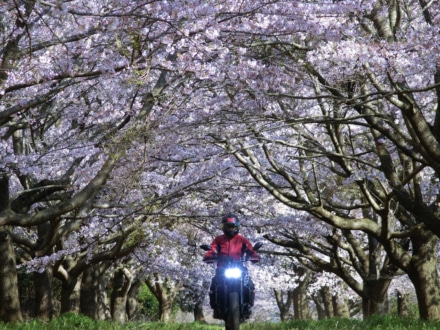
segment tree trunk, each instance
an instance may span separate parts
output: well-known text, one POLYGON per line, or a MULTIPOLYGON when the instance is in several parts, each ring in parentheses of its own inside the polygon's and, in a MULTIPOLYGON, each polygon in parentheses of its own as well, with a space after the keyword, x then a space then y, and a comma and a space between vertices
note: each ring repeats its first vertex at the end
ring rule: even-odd
POLYGON ((176 285, 170 285, 168 278, 162 279, 161 275, 157 273, 153 274, 155 275, 148 277, 145 282, 151 291, 158 301, 159 307, 159 318, 161 322, 167 323, 171 321, 172 317, 172 309, 174 300, 177 293, 180 289, 180 286, 176 285))
POLYGON ((105 286, 104 274, 108 267, 108 263, 100 263, 102 264, 95 265, 88 268, 84 271, 82 278, 80 294, 80 309, 81 313, 95 320, 110 320, 111 316, 105 286))
POLYGON ((280 317, 281 321, 285 321, 291 318, 291 314, 289 314, 289 311, 293 303, 294 298, 293 295, 293 291, 289 289, 286 293, 286 299, 284 302, 284 294, 285 292, 281 290, 274 289, 275 296, 277 305, 280 313, 280 317))
POLYGON ((362 298, 362 304, 363 318, 365 319, 373 315, 383 315, 387 314, 388 308, 388 302, 385 298, 385 301, 381 296, 376 299, 370 296, 372 298, 362 298))
POLYGON ((66 313, 71 312, 79 315, 80 309, 80 294, 81 282, 82 276, 77 277, 75 276, 69 275, 67 279, 62 279, 61 300, 61 313, 66 313))
POLYGON ((6 227, 0 228, 0 309, 0 320, 6 322, 22 322, 23 320, 19 299, 19 293, 18 286, 16 265, 14 249, 9 231, 6 227))
POLYGON ((39 319, 47 321, 52 319, 56 317, 56 312, 54 307, 53 294, 53 270, 50 266, 46 270, 41 273, 35 272, 34 275, 35 304, 35 316, 39 319))
POLYGON ((372 279, 364 281, 364 297, 362 300, 363 317, 365 319, 373 315, 383 315, 388 313, 388 306, 387 293, 391 280, 372 279))
POLYGON ((438 237, 430 231, 422 229, 418 231, 418 236, 412 238, 413 248, 413 255, 410 262, 410 266, 407 273, 415 288, 418 304, 420 319, 424 320, 435 319, 440 319, 440 291, 436 257, 438 242, 438 237))
POLYGON ((293 290, 294 312, 294 319, 299 320, 305 320, 309 318, 308 302, 307 298, 306 287, 300 286, 293 290))
POLYGON ((316 307, 317 315, 318 320, 322 320, 326 318, 326 313, 321 295, 319 293, 313 297, 313 301, 314 301, 316 307))
POLYGON ((297 287, 293 291, 293 297, 294 319, 300 320, 304 320, 309 318, 308 302, 307 293, 307 288, 309 284, 311 277, 311 272, 305 268, 301 267, 298 270, 298 274, 302 279, 297 287))
POLYGON ((339 318, 350 318, 350 314, 348 301, 346 298, 340 299, 339 295, 335 295, 332 297, 333 305, 333 309, 335 313, 335 316, 339 318))
MULTIPOLYGON (((6 226, 5 227, 0 228, 0 307, 0 321, 9 322, 19 322, 23 321, 20 305, 15 254, 14 249, 9 230, 6 226)), ((3 173, 0 173, 0 212, 6 210, 9 206, 9 179, 7 175, 3 173)))
POLYGON ((172 302, 170 299, 166 298, 165 299, 161 299, 161 300, 159 303, 159 308, 160 322, 168 323, 171 322, 172 318, 172 302))
POLYGON ((128 270, 124 268, 125 269, 118 269, 115 271, 113 283, 113 289, 111 297, 111 310, 112 320, 117 323, 124 324, 128 318, 126 314, 128 293, 131 286, 132 280, 132 276, 128 270))
POLYGON ((397 291, 397 308, 398 316, 401 318, 407 318, 409 315, 409 295, 407 294, 403 294, 399 291, 397 291))
POLYGON ((328 318, 333 318, 335 315, 333 307, 332 296, 329 287, 324 287, 320 290, 326 316, 328 318))
POLYGON ((368 275, 364 278, 363 285, 362 303, 363 317, 365 319, 373 315, 383 315, 388 313, 388 301, 387 292, 392 280, 393 273, 387 274, 382 273, 382 255, 383 248, 375 238, 369 236, 369 264, 368 275))
POLYGON ((204 315, 203 304, 203 300, 200 300, 196 302, 194 306, 194 321, 200 323, 206 323, 204 315))
POLYGON ((139 304, 139 295, 140 289, 142 285, 142 281, 138 280, 135 280, 132 284, 130 288, 128 293, 126 309, 127 315, 128 320, 133 320, 138 316, 139 312, 138 306, 139 304))

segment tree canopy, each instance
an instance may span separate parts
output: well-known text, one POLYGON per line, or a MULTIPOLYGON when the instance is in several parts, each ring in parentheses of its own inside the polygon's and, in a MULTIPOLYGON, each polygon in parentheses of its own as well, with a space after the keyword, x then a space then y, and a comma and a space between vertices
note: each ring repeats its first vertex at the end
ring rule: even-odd
MULTIPOLYGON (((407 274, 416 291, 421 319, 440 318, 438 297, 440 290, 437 276, 438 222, 440 138, 439 99, 440 95, 439 36, 440 5, 435 1, 416 0, 310 1, 265 1, 155 0, 59 1, 12 0, 0 4, 0 248, 0 263, 25 265, 29 271, 53 274, 63 282, 62 312, 79 308, 74 291, 83 276, 93 282, 91 266, 99 275, 122 264, 147 277, 159 273, 177 285, 178 277, 207 276, 194 272, 194 246, 216 233, 219 217, 225 212, 236 212, 243 220, 243 230, 256 239, 264 237, 287 255, 311 270, 333 272, 364 299, 364 316, 378 311, 394 275, 407 274)), ((17 299, 0 306, 0 318, 11 321, 22 319, 17 299)), ((15 267, 3 268, 0 292, 19 289, 5 278, 16 278, 15 267)))

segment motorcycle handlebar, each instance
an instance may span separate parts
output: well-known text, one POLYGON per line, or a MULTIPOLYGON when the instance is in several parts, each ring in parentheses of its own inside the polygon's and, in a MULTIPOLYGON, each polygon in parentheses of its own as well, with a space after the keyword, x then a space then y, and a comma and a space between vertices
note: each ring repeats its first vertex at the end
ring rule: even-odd
MULTIPOLYGON (((246 256, 244 259, 243 257, 239 260, 233 260, 232 258, 228 257, 222 257, 216 256, 218 257, 213 257, 207 260, 204 260, 204 262, 211 263, 222 261, 228 262, 228 261, 232 262, 233 261, 239 261, 243 262, 248 261, 259 261, 259 259, 254 259, 256 258, 246 256)), ((257 251, 258 250, 263 246, 263 242, 257 242, 253 247, 253 251, 257 251)), ((200 245, 200 248, 206 251, 210 251, 211 250, 211 246, 207 244, 204 244, 200 245)))
MULTIPOLYGON (((262 242, 257 242, 253 247, 252 251, 257 251, 262 247, 264 243, 262 242)), ((204 244, 200 245, 200 248, 206 251, 210 251, 211 250, 211 246, 207 244, 204 244)))
POLYGON ((238 262, 255 261, 259 261, 259 259, 257 259, 250 257, 240 258, 239 260, 235 260, 230 257, 220 257, 216 256, 218 257, 213 257, 203 261, 209 263, 219 262, 217 261, 230 262, 238 262))

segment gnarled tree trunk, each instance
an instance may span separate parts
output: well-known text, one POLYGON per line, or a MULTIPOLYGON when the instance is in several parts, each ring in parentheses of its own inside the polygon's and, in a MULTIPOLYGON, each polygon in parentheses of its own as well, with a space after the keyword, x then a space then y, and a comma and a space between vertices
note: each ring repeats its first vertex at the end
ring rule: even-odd
POLYGON ((196 302, 194 306, 194 321, 200 323, 206 323, 204 315, 203 304, 203 300, 200 300, 196 302))
POLYGON ((95 320, 110 320, 111 318, 110 309, 108 305, 108 301, 105 288, 106 288, 104 277, 104 272, 108 269, 109 263, 107 262, 91 266, 84 271, 82 278, 80 294, 80 309, 81 313, 95 320))
POLYGON ((130 287, 128 294, 126 307, 127 315, 128 320, 134 320, 139 313, 139 295, 140 289, 142 285, 142 281, 138 280, 135 280, 130 287))
POLYGON ((338 295, 333 295, 332 299, 333 303, 333 309, 335 313, 335 316, 339 318, 350 318, 350 314, 349 307, 348 299, 345 297, 341 299, 338 295))
POLYGON ((285 292, 281 290, 274 289, 274 292, 276 300, 277 305, 280 313, 280 317, 281 321, 285 321, 291 318, 292 314, 289 314, 289 311, 293 303, 294 298, 293 295, 293 290, 289 290, 285 292))
MULTIPOLYGON (((0 320, 6 322, 19 322, 23 321, 20 305, 17 275, 15 253, 10 233, 8 227, 2 227, 0 230, 0 320)), ((7 210, 9 205, 9 179, 7 175, 0 173, 0 212, 7 210)))
POLYGON ((156 273, 146 278, 145 282, 150 290, 158 301, 159 305, 159 317, 161 322, 167 323, 171 321, 172 317, 172 308, 174 300, 177 294, 180 289, 180 285, 174 283, 170 283, 170 280, 167 278, 163 279, 161 275, 156 273))
POLYGON ((9 231, 7 228, 1 228, 0 231, 0 303, 0 320, 6 322, 22 322, 23 320, 20 306, 18 286, 16 265, 14 249, 9 231))
POLYGON ((335 315, 333 302, 332 297, 332 295, 329 287, 322 287, 320 291, 321 297, 322 299, 325 312, 326 318, 333 318, 335 315))
POLYGON ((35 316, 42 320, 49 320, 53 319, 56 315, 53 298, 53 270, 51 267, 47 267, 46 270, 41 273, 35 272, 34 275, 35 304, 35 316))
POLYGON ((415 288, 418 304, 420 317, 422 320, 435 319, 440 319, 440 291, 437 264, 437 253, 438 237, 430 231, 426 229, 422 229, 418 231, 417 237, 413 237, 412 241, 413 247, 413 253, 407 273, 415 288))
POLYGON ((313 296, 313 298, 312 298, 315 304, 316 308, 317 316, 318 320, 322 320, 326 318, 326 312, 323 304, 323 300, 321 296, 320 291, 319 293, 313 296))
POLYGON ((128 293, 132 283, 132 276, 127 268, 120 268, 115 271, 113 282, 113 289, 111 297, 111 313, 113 321, 121 324, 125 323, 128 318, 126 314, 128 293))
POLYGON ((407 318, 409 315, 409 296, 408 294, 404 294, 399 291, 397 291, 397 308, 398 316, 401 318, 407 318))
POLYGON ((368 238, 369 244, 369 264, 368 275, 364 277, 363 284, 362 301, 363 319, 373 315, 382 315, 388 313, 388 298, 387 293, 393 277, 393 270, 396 271, 395 266, 389 275, 383 274, 384 265, 382 263, 382 255, 381 257, 382 247, 377 240, 370 235, 368 238))
POLYGON ((294 319, 300 320, 304 320, 309 318, 309 313, 307 293, 307 288, 309 284, 311 277, 311 272, 303 267, 299 267, 297 271, 299 275, 302 280, 300 280, 299 284, 293 291, 293 297, 294 319))
POLYGON ((78 277, 69 275, 68 278, 63 279, 62 283, 61 296, 61 313, 66 313, 71 312, 79 315, 80 309, 80 292, 82 275, 78 277))

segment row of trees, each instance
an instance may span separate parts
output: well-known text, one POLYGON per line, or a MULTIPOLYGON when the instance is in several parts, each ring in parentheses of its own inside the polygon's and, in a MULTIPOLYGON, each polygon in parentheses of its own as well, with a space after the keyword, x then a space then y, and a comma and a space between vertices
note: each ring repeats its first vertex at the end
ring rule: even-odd
POLYGON ((363 316, 384 312, 388 290, 396 276, 407 274, 415 289, 421 319, 440 318, 437 260, 439 231, 438 192, 440 75, 438 70, 440 5, 433 1, 416 0, 312 1, 150 1, 55 1, 13 0, 0 3, 0 228, 0 320, 22 321, 16 265, 34 273, 38 317, 53 318, 54 278, 61 282, 61 311, 83 312, 96 318, 111 318, 120 321, 131 315, 125 308, 141 282, 145 282, 159 299, 163 321, 169 320, 171 303, 178 292, 187 288, 192 300, 201 303, 209 273, 200 265, 197 245, 216 232, 216 223, 223 212, 235 211, 243 218, 245 229, 256 230, 253 239, 265 237, 271 249, 294 259, 303 269, 334 274, 362 299, 363 316), (112 305, 107 305, 103 281, 110 270, 114 274, 112 305))

